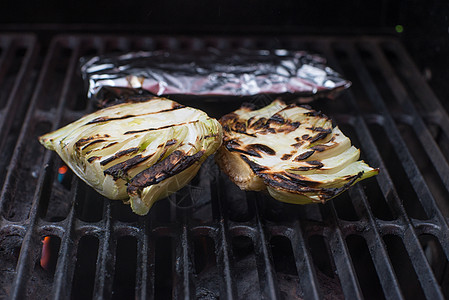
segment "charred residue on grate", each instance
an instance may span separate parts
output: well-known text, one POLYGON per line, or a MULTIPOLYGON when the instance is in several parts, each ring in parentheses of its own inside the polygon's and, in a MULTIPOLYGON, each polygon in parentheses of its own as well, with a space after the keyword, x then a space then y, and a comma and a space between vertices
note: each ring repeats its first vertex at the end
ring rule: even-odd
MULTIPOLYGON (((4 184, 7 177, 14 182, 17 178, 15 174, 6 175, 13 171, 9 168, 22 125, 28 107, 28 103, 33 86, 35 82, 35 61, 37 54, 37 43, 34 35, 0 35, 0 130, 1 134, 0 139, 0 184, 4 184)), ((10 207, 11 195, 16 193, 10 190, 8 191, 2 191, 2 195, 0 201, 1 212, 6 217, 13 218, 16 213, 16 209, 10 207), (12 209, 8 214, 1 208, 12 209)))
POLYGON ((48 235, 44 236, 40 236, 38 241, 36 242, 37 246, 33 258, 33 263, 29 272, 30 280, 33 284, 27 285, 26 293, 27 297, 33 297, 32 295, 42 294, 52 289, 54 281, 54 275, 61 241, 59 237, 54 235, 48 235))
POLYGON ((22 241, 23 236, 17 234, 9 233, 4 231, 0 231, 0 298, 7 298, 10 296, 11 288, 16 272, 16 266, 20 252, 22 241))
POLYGON ((43 122, 37 124, 27 132, 27 136, 29 139, 26 147, 22 149, 22 155, 21 159, 17 160, 16 165, 10 172, 8 180, 2 191, 2 215, 7 219, 11 221, 23 221, 28 217, 32 203, 31 195, 34 193, 40 173, 40 168, 39 164, 45 152, 36 137, 44 133, 50 129, 49 123, 43 122))
POLYGON ((233 263, 232 267, 233 273, 233 280, 240 297, 248 299, 260 299, 261 295, 259 279, 256 259, 254 251, 254 244, 250 237, 242 235, 237 235, 232 240, 232 245, 233 263))
POLYGON ((317 273, 317 282, 323 294, 323 296, 329 299, 335 298, 336 299, 343 299, 343 292, 338 274, 332 256, 327 239, 323 236, 318 234, 313 234, 307 238, 308 249, 312 257, 316 273, 317 273))

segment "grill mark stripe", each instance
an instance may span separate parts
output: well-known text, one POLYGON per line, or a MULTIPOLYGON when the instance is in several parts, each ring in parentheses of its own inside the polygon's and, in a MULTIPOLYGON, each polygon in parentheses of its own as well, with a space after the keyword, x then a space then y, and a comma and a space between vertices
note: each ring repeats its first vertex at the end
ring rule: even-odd
POLYGON ((327 137, 330 133, 324 132, 320 132, 320 133, 310 139, 310 143, 313 143, 318 141, 327 137))
POLYGON ((113 142, 99 149, 93 149, 86 152, 86 155, 90 154, 92 152, 97 150, 100 151, 107 148, 112 146, 118 143, 119 142, 113 142))
POLYGON ((315 151, 314 150, 310 150, 310 151, 305 152, 301 154, 294 158, 294 161, 300 161, 308 158, 312 155, 313 155, 315 151))
POLYGON ((95 160, 101 159, 101 157, 97 156, 93 156, 89 158, 88 157, 87 162, 91 163, 95 160))
POLYGON ((316 145, 310 148, 314 150, 316 151, 321 152, 322 152, 328 148, 327 146, 323 145, 316 145))
POLYGON ((155 154, 152 154, 147 156, 143 156, 140 154, 134 157, 122 162, 110 167, 104 171, 104 175, 111 175, 115 181, 123 177, 128 175, 128 171, 139 165, 141 163, 147 160, 153 156, 155 154))
POLYGON ((112 121, 117 120, 121 120, 136 117, 144 116, 148 115, 161 113, 173 111, 178 109, 185 108, 185 106, 179 105, 181 106, 176 106, 172 108, 168 109, 166 109, 154 112, 151 112, 143 114, 131 115, 127 115, 119 117, 113 117, 109 118, 105 117, 99 117, 92 120, 85 124, 83 125, 87 125, 99 123, 112 121))
POLYGON ((271 155, 275 155, 276 153, 277 152, 268 146, 263 144, 251 144, 246 147, 247 152, 248 151, 260 151, 266 154, 271 155))
MULTIPOLYGON (((182 123, 166 125, 167 126, 163 126, 156 128, 150 128, 138 130, 132 131, 128 131, 123 134, 132 134, 144 132, 157 130, 169 128, 177 126, 179 126, 196 123, 200 121, 201 120, 196 120, 194 121, 186 122, 182 123)), ((209 118, 206 120, 210 120, 212 118, 209 118)))
MULTIPOLYGON (((86 138, 82 138, 78 140, 75 144, 75 146, 76 148, 80 148, 82 146, 86 143, 87 143, 95 138, 96 137, 90 136, 86 138)), ((64 137, 63 141, 65 139, 64 137)))
POLYGON ((212 134, 206 135, 203 137, 203 139, 214 138, 218 136, 219 135, 217 132, 216 134, 212 134))
POLYGON ((94 144, 99 143, 106 141, 107 140, 101 139, 97 139, 99 140, 95 140, 89 143, 82 147, 82 151, 83 150, 94 144))
POLYGON ((332 133, 332 129, 320 127, 306 127, 306 129, 316 132, 331 133, 332 133))
POLYGON ((267 122, 270 123, 275 123, 281 125, 285 124, 288 121, 286 120, 285 120, 283 116, 278 113, 276 113, 269 118, 267 122))
POLYGON ((266 171, 268 168, 264 166, 262 166, 254 162, 253 162, 245 156, 244 155, 240 155, 241 158, 249 165, 253 172, 260 176, 261 174, 261 172, 266 171))
POLYGON ((141 172, 132 178, 128 186, 127 190, 129 194, 136 194, 140 193, 143 188, 156 184, 179 173, 183 171, 201 159, 205 151, 199 151, 199 152, 189 156, 182 151, 176 150, 163 160, 153 165, 149 168, 141 172))
POLYGON ((124 150, 118 152, 112 156, 101 161, 100 164, 101 165, 103 166, 106 165, 114 160, 119 158, 125 155, 136 152, 139 150, 139 147, 135 147, 131 148, 124 150))
POLYGON ((165 147, 168 147, 177 143, 177 140, 175 139, 170 139, 172 140, 168 140, 165 145, 165 147))
POLYGON ((281 158, 281 160, 287 160, 291 158, 292 154, 284 154, 281 158))
POLYGON ((103 147, 102 149, 105 149, 114 145, 118 143, 119 142, 113 142, 103 147))
POLYGON ((319 161, 315 160, 311 161, 307 161, 306 163, 310 165, 318 166, 322 167, 323 165, 323 163, 319 161))
POLYGON ((251 156, 258 157, 262 157, 259 153, 253 150, 249 149, 244 150, 239 148, 233 148, 232 145, 226 145, 226 148, 231 152, 236 152, 251 156))

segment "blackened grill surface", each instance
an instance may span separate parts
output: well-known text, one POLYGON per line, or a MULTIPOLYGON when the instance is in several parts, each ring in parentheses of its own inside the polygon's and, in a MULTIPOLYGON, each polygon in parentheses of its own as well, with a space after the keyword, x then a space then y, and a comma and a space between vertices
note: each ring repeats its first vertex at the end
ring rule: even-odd
MULTIPOLYGON (((1 163, 0 234, 0 299, 132 298, 143 299, 363 299, 443 299, 449 297, 449 201, 449 119, 447 113, 418 72, 401 44, 395 39, 380 37, 352 38, 302 37, 262 38, 217 38, 61 35, 53 39, 49 49, 39 55, 35 37, 26 35, 0 35, 1 137, 1 163), (353 82, 353 86, 334 100, 319 99, 311 105, 331 117, 361 150, 363 158, 382 171, 377 177, 363 182, 325 205, 296 206, 280 203, 261 193, 243 193, 221 174, 210 158, 193 182, 175 195, 158 202, 146 217, 134 216, 127 205, 102 198, 74 176, 67 174, 62 182, 58 181, 58 169, 63 163, 54 153, 44 150, 37 140, 39 135, 76 119, 93 109, 86 99, 85 89, 78 71, 78 61, 81 56, 117 51, 169 49, 202 49, 210 46, 230 50, 238 48, 284 48, 316 52, 327 58, 331 66, 353 82), (42 268, 42 241, 50 235, 50 263, 42 268), (12 63, 20 72, 8 71, 12 63)), ((212 98, 206 102, 178 99, 218 117, 239 107, 239 101, 221 102, 212 98)), ((263 96, 253 99, 256 104, 267 104, 272 98, 263 96)))

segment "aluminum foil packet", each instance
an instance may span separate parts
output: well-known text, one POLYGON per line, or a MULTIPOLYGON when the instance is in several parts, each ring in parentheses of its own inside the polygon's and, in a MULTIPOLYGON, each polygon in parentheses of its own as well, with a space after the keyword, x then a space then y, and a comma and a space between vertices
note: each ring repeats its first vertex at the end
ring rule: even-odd
POLYGON ((132 95, 143 96, 147 95, 162 96, 184 95, 199 96, 251 96, 263 94, 278 95, 290 94, 298 97, 307 102, 314 98, 324 96, 332 96, 336 92, 349 87, 351 83, 327 65, 323 57, 302 51, 292 51, 280 49, 272 50, 253 50, 223 51, 215 49, 209 49, 205 51, 144 51, 81 58, 81 73, 88 86, 88 97, 103 106, 112 98, 116 99, 121 96, 126 97, 132 95))

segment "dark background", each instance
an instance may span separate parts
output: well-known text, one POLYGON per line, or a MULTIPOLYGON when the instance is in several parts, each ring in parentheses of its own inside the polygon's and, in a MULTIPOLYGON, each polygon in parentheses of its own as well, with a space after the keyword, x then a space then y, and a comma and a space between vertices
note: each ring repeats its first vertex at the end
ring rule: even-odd
POLYGON ((117 1, 58 0, 36 1, 1 1, 0 6, 0 32, 23 31, 36 33, 44 43, 57 33, 84 33, 169 34, 199 35, 203 34, 226 35, 265 35, 274 36, 287 34, 304 35, 394 35, 402 40, 423 74, 440 99, 449 108, 449 88, 446 82, 449 76, 449 1, 388 0, 374 1, 353 0, 345 1, 332 1, 318 0, 314 1, 216 0, 117 1))

